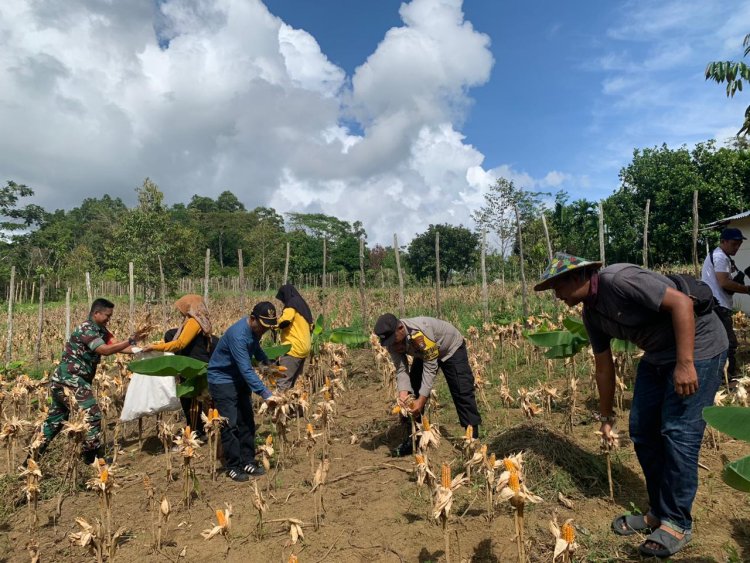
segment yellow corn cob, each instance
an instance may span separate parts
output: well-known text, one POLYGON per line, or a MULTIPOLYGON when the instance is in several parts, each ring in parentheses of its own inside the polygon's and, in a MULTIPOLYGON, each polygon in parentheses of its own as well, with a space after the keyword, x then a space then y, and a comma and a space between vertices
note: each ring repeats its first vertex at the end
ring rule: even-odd
POLYGON ((503 462, 506 470, 511 472, 516 471, 515 465, 512 462, 509 458, 504 458, 503 462))
POLYGON ((441 485, 445 488, 450 488, 451 480, 451 473, 450 466, 445 463, 442 464, 441 479, 441 485))
POLYGON ((188 438, 191 436, 191 432, 192 432, 190 427, 189 425, 185 427, 184 431, 184 435, 187 439, 188 438))
POLYGON ((566 523, 562 526, 561 533, 561 537, 569 544, 573 543, 575 539, 575 533, 574 528, 571 523, 566 523))
POLYGON ((508 485, 514 493, 520 492, 520 482, 517 470, 511 470, 508 485))
POLYGON ((490 469, 493 469, 495 465, 496 461, 496 456, 493 452, 489 458, 487 464, 490 469))
POLYGON ((313 428, 311 423, 307 423, 306 428, 306 433, 309 434, 313 434, 313 428))
POLYGON ((324 398, 326 401, 330 401, 331 400, 331 396, 329 392, 327 391, 325 391, 324 394, 324 398))
POLYGON ((424 456, 421 454, 415 454, 415 459, 417 464, 420 465, 424 464, 424 456))
POLYGON ((394 415, 399 414, 401 409, 401 408, 397 403, 392 409, 391 414, 394 415))
POLYGON ((465 436, 466 440, 470 440, 473 439, 473 429, 472 425, 468 425, 466 428, 465 436))
POLYGON ((226 519, 223 511, 221 510, 216 510, 216 515, 217 521, 219 526, 224 527, 226 526, 226 519))
POLYGON ((426 415, 422 417, 423 429, 426 431, 430 431, 430 425, 428 417, 426 415))
POLYGON ((266 439, 266 444, 267 446, 271 446, 273 443, 273 436, 270 434, 269 434, 266 439))
POLYGON ((299 563, 299 561, 296 555, 291 553, 288 562, 289 563, 299 563))
POLYGON ((107 470, 106 468, 102 470, 100 474, 100 480, 102 483, 106 483, 108 479, 108 468, 107 470))

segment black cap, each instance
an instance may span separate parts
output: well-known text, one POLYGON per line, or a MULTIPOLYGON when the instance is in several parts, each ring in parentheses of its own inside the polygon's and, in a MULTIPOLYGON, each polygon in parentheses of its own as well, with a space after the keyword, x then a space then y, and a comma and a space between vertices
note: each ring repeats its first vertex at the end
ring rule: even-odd
POLYGON ((260 324, 268 328, 274 328, 277 324, 276 308, 272 303, 265 301, 256 304, 252 309, 251 316, 260 322, 260 324))
POLYGON ((748 240, 743 235, 741 230, 737 228, 726 228, 722 230, 720 237, 721 240, 733 241, 734 240, 748 240))
POLYGON ((398 318, 391 313, 387 313, 380 316, 375 323, 374 332, 378 337, 382 346, 387 347, 393 343, 395 339, 395 335, 399 322, 398 318))

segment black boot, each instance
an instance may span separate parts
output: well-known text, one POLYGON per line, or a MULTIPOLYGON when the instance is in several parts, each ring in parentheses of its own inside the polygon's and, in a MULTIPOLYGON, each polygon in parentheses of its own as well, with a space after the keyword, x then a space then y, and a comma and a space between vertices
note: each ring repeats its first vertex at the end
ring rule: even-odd
POLYGON ((397 447, 393 451, 393 457, 403 457, 411 455, 413 452, 413 445, 411 436, 407 436, 405 440, 397 447))

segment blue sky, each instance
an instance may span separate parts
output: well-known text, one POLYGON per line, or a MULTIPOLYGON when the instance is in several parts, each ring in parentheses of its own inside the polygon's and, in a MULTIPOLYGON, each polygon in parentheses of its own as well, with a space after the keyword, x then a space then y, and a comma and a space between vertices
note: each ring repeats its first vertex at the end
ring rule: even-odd
POLYGON ((471 217, 493 180, 503 175, 528 189, 553 192, 564 188, 575 198, 601 199, 618 187, 618 171, 631 160, 634 148, 689 145, 715 137, 723 141, 739 129, 750 92, 728 101, 721 86, 703 81, 703 70, 710 60, 740 58, 750 15, 750 2, 687 0, 531 3, 472 0, 149 0, 109 3, 69 0, 53 9, 26 0, 0 2, 0 120, 12 135, 0 135, 0 177, 31 185, 37 203, 49 208, 68 208, 107 192, 135 204, 135 189, 147 175, 159 185, 169 203, 187 202, 193 194, 214 196, 229 188, 249 208, 264 204, 283 212, 324 212, 349 221, 362 220, 371 242, 388 243, 396 232, 404 243, 432 223, 473 224, 471 217))

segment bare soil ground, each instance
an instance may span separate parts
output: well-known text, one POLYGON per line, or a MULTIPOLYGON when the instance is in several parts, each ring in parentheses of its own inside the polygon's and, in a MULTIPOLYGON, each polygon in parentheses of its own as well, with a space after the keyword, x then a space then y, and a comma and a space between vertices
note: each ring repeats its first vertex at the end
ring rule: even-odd
MULTIPOLYGON (((391 458, 389 452, 403 438, 403 430, 389 413, 392 402, 385 394, 370 351, 352 353, 347 392, 337 399, 338 409, 330 447, 331 467, 323 494, 325 513, 321 527, 315 530, 310 463, 304 446, 297 447, 282 461, 284 466, 257 480, 270 505, 261 534, 252 500, 252 483, 234 483, 222 474, 213 483, 208 476, 207 448, 201 448, 202 458, 196 464, 201 489, 189 510, 181 506, 181 481, 166 482, 165 460, 151 420, 145 425, 147 438, 140 449, 132 424, 114 473, 119 484, 113 503, 113 527, 123 526, 128 530, 115 558, 120 562, 171 561, 287 562, 291 553, 297 554, 300 562, 411 562, 446 561, 442 528, 429 518, 430 494, 426 488, 418 491, 412 475, 412 459, 391 458), (148 474, 159 495, 165 491, 173 507, 161 551, 156 552, 152 535, 153 518, 142 484, 148 474), (227 503, 233 506, 231 535, 205 541, 199 533, 215 523, 214 511, 227 503), (294 546, 282 524, 267 521, 289 517, 305 521, 304 539, 294 546)), ((556 510, 560 521, 574 517, 579 545, 577 561, 641 561, 636 549, 643 537, 622 538, 609 531, 612 518, 635 507, 646 509, 644 482, 631 447, 622 448, 614 463, 615 501, 609 502, 605 463, 598 450, 595 424, 583 409, 571 434, 562 431, 566 414, 554 412, 531 422, 524 421, 519 408, 483 409, 482 439, 498 457, 522 450, 526 452, 527 485, 545 501, 526 508, 529 561, 551 561, 554 541, 547 524, 556 510), (557 500, 558 491, 573 500, 573 510, 563 507, 557 500)), ((702 450, 699 491, 694 508, 695 540, 672 561, 700 563, 750 560, 750 515, 748 497, 724 486, 719 476, 725 460, 749 454, 747 446, 722 438, 716 450, 707 443, 702 450)), ((25 546, 31 537, 38 539, 42 562, 91 561, 93 557, 67 540, 68 532, 77 531, 76 516, 91 521, 100 514, 96 494, 83 489, 63 501, 61 517, 55 520, 56 498, 40 501, 40 528, 30 533, 26 506, 20 505, 6 519, 0 530, 0 562, 30 561, 25 546)), ((450 522, 451 562, 511 562, 517 560, 511 507, 498 504, 493 521, 487 520, 484 488, 475 478, 474 483, 457 491, 450 522)), ((462 436, 452 404, 447 400, 437 415, 444 438, 438 451, 429 456, 435 471, 442 460, 452 462, 454 476, 461 465, 461 453, 455 446, 462 436)), ((47 479, 64 472, 59 455, 64 439, 45 457, 42 469, 47 479)), ((21 495, 22 481, 11 483, 6 480, 3 492, 5 506, 21 495)), ((272 427, 261 418, 257 436, 264 439, 272 427)), ((488 389, 488 397, 493 403, 493 388, 488 389)))

